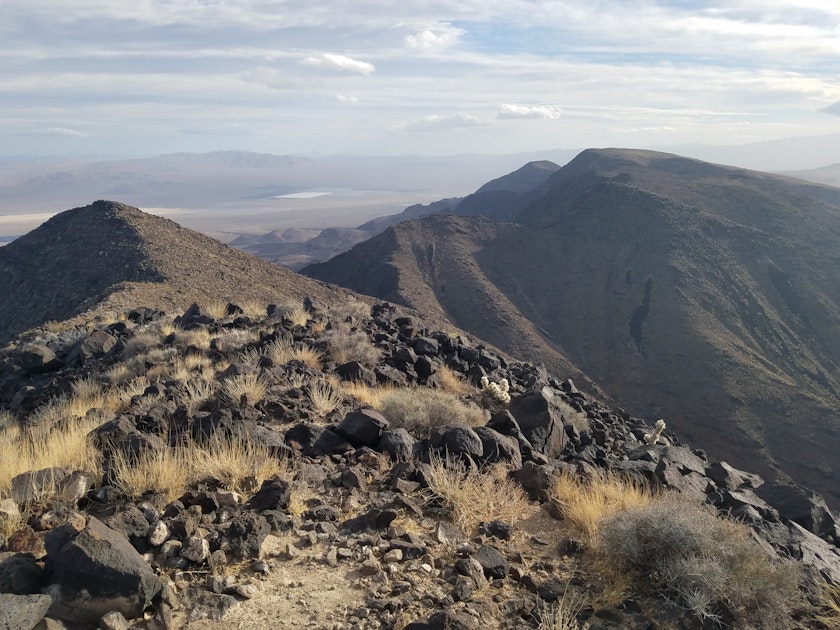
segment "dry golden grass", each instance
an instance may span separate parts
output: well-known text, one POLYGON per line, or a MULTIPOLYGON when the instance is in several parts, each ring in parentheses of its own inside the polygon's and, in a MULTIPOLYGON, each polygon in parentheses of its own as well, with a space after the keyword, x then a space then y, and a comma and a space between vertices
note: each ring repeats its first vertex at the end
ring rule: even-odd
POLYGON ((436 372, 442 383, 444 391, 446 391, 457 396, 463 396, 477 391, 469 382, 449 367, 441 366, 436 372))
POLYGON ((0 460, 0 497, 8 496, 13 478, 21 473, 55 467, 63 467, 90 472, 96 477, 101 475, 101 457, 92 444, 88 436, 91 431, 104 421, 100 417, 66 420, 52 430, 44 428, 40 430, 28 431, 21 430, 17 424, 8 426, 0 432, 0 450, 4 455, 0 460))
POLYGON ((179 349, 183 349, 191 347, 206 351, 210 346, 212 336, 210 332, 207 328, 200 327, 188 330, 175 329, 175 344, 179 349))
POLYGON ((259 488, 263 481, 282 473, 284 469, 280 462, 272 456, 267 446, 237 435, 233 436, 221 436, 217 433, 208 443, 195 450, 195 457, 192 463, 193 478, 199 481, 207 479, 221 482, 224 488, 244 494, 249 490, 245 483, 249 478, 256 480, 255 489, 259 488))
POLYGON ((264 302, 257 300, 247 300, 239 304, 245 316, 254 319, 262 319, 266 317, 267 313, 267 306, 264 302))
POLYGON ((819 613, 816 617, 816 620, 824 624, 829 628, 840 628, 840 585, 836 584, 824 584, 821 600, 821 609, 819 613))
POLYGON ((73 387, 73 393, 70 397, 67 404, 67 414, 74 417, 83 417, 92 409, 114 410, 118 406, 119 398, 113 390, 106 390, 101 383, 97 382, 93 377, 89 376, 74 382, 73 387))
POLYGON ((651 491, 641 484, 625 476, 605 474, 583 482, 567 474, 563 474, 556 479, 551 490, 551 499, 556 505, 565 520, 574 525, 584 536, 589 544, 594 542, 600 521, 618 512, 647 505, 655 499, 651 491))
POLYGON ((193 480, 191 476, 192 469, 191 462, 195 457, 195 445, 185 447, 169 448, 158 451, 150 449, 145 450, 133 458, 128 458, 118 450, 111 463, 115 489, 133 499, 139 498, 149 491, 161 496, 160 503, 166 504, 183 495, 193 480))
POLYGON ((453 459, 447 460, 438 456, 432 456, 428 475, 429 489, 434 497, 440 499, 451 512, 453 522, 459 526, 465 534, 472 535, 479 522, 499 519, 510 524, 526 518, 537 509, 536 505, 531 503, 522 488, 508 477, 508 468, 503 465, 490 466, 477 471, 468 469, 461 460, 453 459))
POLYGON ((244 349, 238 353, 238 361, 253 367, 258 367, 260 359, 262 355, 259 349, 253 347, 244 349))
POLYGON ((374 408, 379 409, 382 403, 383 398, 386 394, 395 388, 391 385, 373 386, 357 381, 343 381, 339 385, 344 394, 354 399, 361 405, 374 408))
POLYGON ((50 431, 54 426, 68 418, 68 397, 64 394, 51 399, 34 410, 26 419, 26 424, 32 428, 33 432, 37 432, 41 433, 50 431))
POLYGON ((146 376, 138 376, 127 382, 122 385, 114 391, 117 401, 114 411, 119 412, 124 411, 130 407, 132 398, 136 396, 142 395, 150 383, 146 376))
POLYGON ((366 365, 374 365, 381 356, 381 351, 373 343, 363 331, 352 329, 349 324, 343 322, 336 324, 322 336, 326 342, 330 358, 337 363, 341 364, 351 361, 357 361, 366 365))
POLYGON ((329 378, 310 383, 306 390, 315 412, 320 415, 324 415, 335 409, 343 401, 343 394, 339 383, 334 379, 329 378))
POLYGON ((216 320, 224 320, 227 316, 227 302, 219 300, 213 300, 202 306, 201 309, 204 313, 216 320))
POLYGON ((287 336, 279 336, 263 348, 263 354, 271 360, 274 365, 284 365, 291 361, 296 360, 301 362, 312 369, 317 370, 321 369, 320 354, 314 349, 304 345, 295 344, 292 338, 287 336))
POLYGON ((417 437, 423 438, 428 436, 434 428, 447 424, 465 424, 471 426, 483 425, 486 420, 483 410, 476 406, 466 403, 450 392, 416 387, 400 387, 384 391, 376 409, 385 416, 394 428, 405 428, 417 437))
POLYGON ((15 415, 11 412, 3 409, 0 413, 0 431, 4 430, 7 427, 17 424, 17 420, 15 415))
POLYGON ((184 390, 183 402, 186 406, 189 413, 192 414, 207 400, 214 394, 214 386, 213 382, 199 378, 187 381, 184 390))
POLYGON ((145 354, 160 344, 161 339, 160 335, 150 331, 144 331, 135 335, 127 342, 123 351, 123 358, 128 358, 145 354))
POLYGON ((252 404, 253 404, 263 399, 267 390, 267 384, 259 375, 253 374, 246 374, 242 375, 237 375, 223 381, 221 388, 221 395, 228 402, 235 405, 239 405, 244 397, 252 404))
POLYGON ((173 319, 169 319, 167 320, 160 320, 155 324, 154 329, 158 334, 161 338, 165 338, 169 336, 174 333, 177 329, 173 319))
POLYGON ((259 335, 256 331, 248 329, 232 329, 227 330, 218 337, 216 342, 216 346, 221 352, 228 353, 238 352, 245 346, 258 341, 259 335))
POLYGON ((317 321, 311 320, 308 324, 309 328, 309 332, 314 336, 319 336, 325 331, 327 326, 327 322, 322 320, 317 321))

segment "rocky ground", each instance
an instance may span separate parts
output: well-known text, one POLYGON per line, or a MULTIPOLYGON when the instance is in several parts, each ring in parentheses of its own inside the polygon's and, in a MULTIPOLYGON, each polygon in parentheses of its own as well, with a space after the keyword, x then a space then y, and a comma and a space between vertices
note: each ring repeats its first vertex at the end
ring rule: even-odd
POLYGON ((388 304, 334 310, 307 299, 303 308, 274 307, 248 313, 234 305, 192 308, 174 319, 160 312, 140 308, 79 326, 31 330, 1 351, 0 400, 3 460, 0 470, 0 628, 333 628, 337 629, 504 628, 838 628, 837 591, 840 580, 840 529, 820 497, 804 488, 775 483, 715 461, 618 409, 610 409, 533 365, 513 361, 464 337, 429 330, 388 304), (582 483, 621 474, 658 491, 678 522, 685 505, 703 505, 747 526, 750 554, 741 560, 776 575, 777 566, 795 573, 795 587, 777 609, 755 610, 757 600, 738 605, 730 594, 717 596, 702 606, 688 596, 700 588, 652 588, 650 577, 626 572, 623 582, 598 539, 573 519, 556 485, 561 477, 582 483), (81 430, 83 455, 74 459, 69 441, 47 459, 38 453, 81 430))

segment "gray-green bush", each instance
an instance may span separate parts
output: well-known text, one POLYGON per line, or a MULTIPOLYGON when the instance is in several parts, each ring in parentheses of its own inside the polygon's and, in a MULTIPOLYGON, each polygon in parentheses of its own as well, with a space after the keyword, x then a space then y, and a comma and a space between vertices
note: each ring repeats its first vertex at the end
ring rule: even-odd
POLYGON ((614 569, 631 575, 639 586, 670 601, 700 618, 739 624, 755 623, 764 628, 785 628, 789 610, 799 597, 797 570, 793 564, 775 561, 750 537, 748 528, 742 524, 718 517, 714 510, 672 498, 663 498, 646 506, 621 512, 602 521, 599 527, 597 543, 604 562, 614 569))

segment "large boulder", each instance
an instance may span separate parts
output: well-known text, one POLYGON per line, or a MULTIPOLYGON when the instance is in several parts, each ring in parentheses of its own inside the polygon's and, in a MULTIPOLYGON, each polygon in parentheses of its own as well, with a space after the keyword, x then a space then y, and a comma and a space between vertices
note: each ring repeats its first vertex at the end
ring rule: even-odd
POLYGON ((77 533, 68 525, 52 531, 48 536, 47 568, 51 583, 47 590, 53 601, 49 612, 50 616, 81 624, 95 625, 103 615, 111 611, 118 611, 129 619, 139 617, 163 588, 163 584, 123 534, 112 529, 93 517, 89 517, 83 530, 77 533))
POLYGON ((568 439, 564 426, 564 401, 549 387, 544 387, 540 390, 527 393, 512 400, 508 408, 528 442, 538 451, 550 458, 556 458, 561 455, 568 439))

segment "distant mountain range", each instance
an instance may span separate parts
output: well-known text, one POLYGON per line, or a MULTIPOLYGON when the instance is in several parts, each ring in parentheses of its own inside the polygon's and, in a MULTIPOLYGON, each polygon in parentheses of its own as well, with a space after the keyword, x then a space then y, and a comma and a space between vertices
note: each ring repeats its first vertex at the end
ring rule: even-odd
POLYGON ((584 151, 564 167, 535 163, 477 191, 443 215, 398 224, 326 263, 303 268, 304 274, 443 317, 518 357, 545 362, 552 368, 590 382, 632 412, 653 419, 661 416, 692 443, 705 445, 716 455, 767 475, 788 476, 821 490, 835 505, 840 504, 838 453, 840 441, 840 189, 777 175, 726 167, 658 152, 609 149, 584 151), (546 177, 533 178, 538 167, 546 177))

